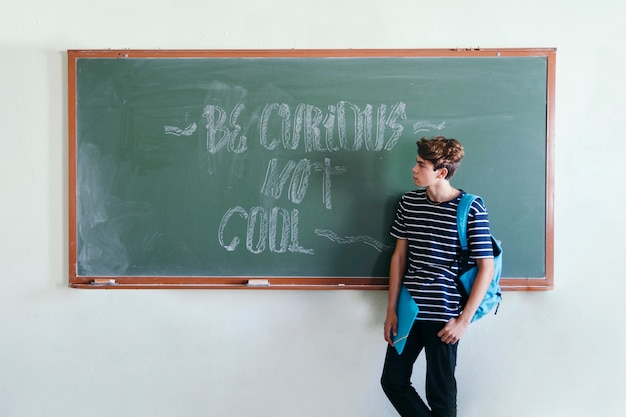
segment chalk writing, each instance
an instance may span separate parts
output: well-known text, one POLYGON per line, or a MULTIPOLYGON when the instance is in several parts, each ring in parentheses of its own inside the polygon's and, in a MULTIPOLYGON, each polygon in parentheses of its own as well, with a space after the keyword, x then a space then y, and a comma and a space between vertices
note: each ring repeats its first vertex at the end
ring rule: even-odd
POLYGON ((247 138, 244 136, 239 136, 241 129, 237 119, 246 106, 240 102, 231 112, 228 118, 228 125, 226 122, 227 117, 224 109, 219 106, 213 105, 207 105, 204 110, 202 117, 206 119, 207 138, 206 142, 207 150, 213 154, 226 147, 229 152, 240 153, 247 150, 247 138))
POLYGON ((183 129, 173 126, 164 126, 165 133, 168 134, 178 136, 190 136, 195 132, 197 128, 197 123, 193 123, 183 129))
MULTIPOLYGON (((348 101, 339 101, 335 104, 329 105, 326 114, 317 106, 301 103, 296 106, 292 116, 292 109, 286 103, 269 103, 262 109, 259 125, 259 144, 270 152, 280 146, 286 150, 296 150, 303 146, 306 152, 358 151, 364 148, 369 151, 391 151, 396 145, 404 130, 400 120, 406 119, 406 104, 400 101, 388 107, 385 103, 378 105, 375 117, 372 104, 367 104, 362 108, 348 101), (269 125, 278 126, 278 135, 270 137, 269 125), (347 132, 353 132, 351 138, 347 132)), ((242 122, 240 118, 246 107, 243 103, 239 103, 228 113, 219 105, 206 105, 201 117, 206 120, 206 149, 213 154, 225 149, 230 152, 241 153, 248 149, 247 137, 242 134, 242 122)), ((173 126, 164 126, 166 134, 181 136, 191 136, 197 129, 196 122, 183 129, 173 126)))
MULTIPOLYGON (((397 102, 390 105, 382 103, 375 106, 371 104, 358 105, 345 99, 329 104, 325 110, 312 104, 302 103, 291 106, 285 103, 273 102, 265 104, 255 116, 250 116, 244 103, 238 103, 229 111, 220 105, 210 104, 205 106, 201 115, 206 132, 206 148, 209 153, 229 152, 239 154, 246 152, 251 144, 248 137, 241 132, 249 134, 256 130, 249 127, 250 120, 258 124, 258 146, 269 152, 280 150, 289 151, 302 150, 306 152, 331 153, 339 151, 355 152, 359 151, 376 152, 391 151, 397 144, 404 130, 401 121, 406 119, 406 106, 404 102, 397 102)), ((255 206, 247 210, 239 205, 226 210, 219 224, 218 233, 219 244, 227 251, 235 251, 243 239, 247 252, 259 254, 264 252, 314 254, 314 249, 302 247, 299 243, 298 210, 293 208, 255 206)), ((322 174, 322 203, 325 209, 332 210, 332 177, 346 173, 348 168, 340 165, 332 166, 330 157, 317 162, 308 158, 298 160, 270 158, 260 188, 260 194, 275 200, 285 197, 291 204, 299 205, 308 193, 310 176, 317 172, 322 174)), ((381 252, 393 249, 368 236, 341 236, 327 229, 317 228, 315 234, 338 244, 364 243, 381 252)), ((193 122, 186 127, 164 126, 166 135, 191 136, 197 131, 197 124, 193 122)), ((442 129, 445 125, 445 121, 439 125, 421 120, 413 125, 415 133, 433 128, 442 129)))
POLYGON ((301 145, 301 137, 305 152, 331 152, 340 150, 357 151, 364 147, 370 151, 392 150, 400 137, 404 128, 397 120, 406 119, 405 104, 401 102, 394 104, 388 114, 387 105, 383 104, 378 106, 376 117, 376 129, 373 128, 373 107, 369 103, 362 108, 348 101, 340 101, 335 105, 329 105, 326 114, 318 107, 308 104, 301 103, 296 106, 293 118, 291 108, 285 103, 268 103, 262 112, 259 129, 260 144, 268 150, 273 150, 279 145, 288 150, 297 150, 301 145), (270 138, 268 126, 273 122, 279 124, 279 135, 270 138), (348 118, 347 113, 351 113, 353 122, 354 134, 352 138, 348 138, 348 118), (386 128, 391 128, 391 134, 385 139, 386 128), (279 121, 272 121, 275 117, 279 121))
POLYGON ((275 199, 279 199, 288 179, 291 178, 288 195, 288 199, 295 204, 299 204, 303 199, 308 187, 308 179, 313 171, 320 171, 323 173, 322 192, 322 198, 325 208, 332 209, 331 194, 331 175, 341 174, 346 172, 346 168, 342 166, 331 167, 329 158, 325 158, 323 163, 317 162, 312 162, 307 159, 302 159, 297 163, 291 160, 287 161, 279 175, 278 170, 278 160, 274 158, 269 161, 264 182, 261 188, 261 193, 275 199))
POLYGON ((349 244, 356 243, 360 242, 371 246, 375 248, 378 252, 381 252, 394 249, 391 245, 386 245, 379 241, 369 236, 348 236, 342 237, 331 231, 326 229, 320 229, 315 229, 315 234, 319 236, 325 237, 334 242, 340 244, 349 244))
POLYGON ((433 123, 428 121, 418 121, 413 124, 413 129, 415 134, 417 134, 421 132, 426 132, 432 130, 442 130, 446 127, 446 122, 444 121, 438 124, 433 123))
POLYGON ((240 236, 235 233, 230 242, 226 243, 224 239, 230 225, 234 214, 238 214, 246 223, 245 234, 246 249, 253 254, 259 254, 265 251, 269 244, 269 252, 278 253, 283 253, 287 251, 298 253, 313 254, 313 250, 304 248, 299 244, 298 233, 298 210, 294 208, 290 211, 279 207, 273 207, 269 210, 262 207, 254 207, 247 211, 242 206, 237 206, 228 210, 221 219, 218 234, 218 238, 220 245, 229 251, 234 251, 240 242, 240 236), (279 234, 278 217, 282 220, 279 234), (254 241, 256 236, 256 245, 254 241))

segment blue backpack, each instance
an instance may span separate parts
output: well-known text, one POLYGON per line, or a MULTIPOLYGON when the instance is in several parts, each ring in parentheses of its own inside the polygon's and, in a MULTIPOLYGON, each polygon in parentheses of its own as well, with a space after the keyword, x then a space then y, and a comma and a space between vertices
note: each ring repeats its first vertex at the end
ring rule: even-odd
MULTIPOLYGON (((469 254, 467 238, 467 227, 469 210, 474 200, 481 197, 469 194, 465 194, 460 201, 457 212, 457 227, 462 250, 459 262, 459 274, 456 278, 457 285, 461 294, 463 306, 467 302, 479 268, 475 265, 469 267, 469 254)), ((492 234, 491 236, 494 258, 494 275, 484 298, 471 321, 475 321, 483 317, 495 308, 494 314, 496 314, 502 297, 501 293, 500 280, 502 268, 502 249, 500 244, 492 234)))

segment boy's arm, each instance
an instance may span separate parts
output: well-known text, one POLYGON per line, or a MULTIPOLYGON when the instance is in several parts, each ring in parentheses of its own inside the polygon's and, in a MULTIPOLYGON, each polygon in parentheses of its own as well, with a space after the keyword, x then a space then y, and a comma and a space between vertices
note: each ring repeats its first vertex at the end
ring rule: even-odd
POLYGON ((482 258, 476 260, 478 268, 478 272, 467 302, 460 316, 450 320, 442 330, 437 334, 444 343, 456 343, 463 334, 469 325, 476 311, 480 305, 490 285, 494 272, 494 262, 493 258, 482 258))
POLYGON ((396 309, 397 309, 397 302, 406 265, 406 260, 408 249, 408 244, 407 240, 401 239, 397 239, 396 246, 390 262, 388 300, 386 316, 384 327, 384 339, 391 345, 393 345, 392 336, 397 336, 397 327, 398 321, 396 309))
POLYGON ((482 259, 477 259, 476 263, 478 267, 478 272, 467 302, 461 314, 458 319, 467 323, 468 325, 470 323, 476 311, 480 305, 488 289, 494 274, 494 262, 493 258, 484 258, 482 259))

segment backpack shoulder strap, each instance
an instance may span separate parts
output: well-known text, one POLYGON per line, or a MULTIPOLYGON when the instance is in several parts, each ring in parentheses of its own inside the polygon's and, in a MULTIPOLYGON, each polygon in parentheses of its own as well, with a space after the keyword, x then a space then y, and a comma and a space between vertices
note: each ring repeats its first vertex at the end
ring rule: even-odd
POLYGON ((470 208, 472 204, 475 199, 479 198, 478 196, 466 193, 461 199, 457 211, 457 228, 459 236, 462 249, 464 251, 468 250, 467 233, 467 228, 469 212, 470 208))

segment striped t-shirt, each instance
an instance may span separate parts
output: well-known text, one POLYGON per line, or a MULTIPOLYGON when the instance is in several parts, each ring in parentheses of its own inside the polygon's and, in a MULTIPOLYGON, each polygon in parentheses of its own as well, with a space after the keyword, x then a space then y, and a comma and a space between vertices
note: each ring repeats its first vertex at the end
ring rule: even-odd
MULTIPOLYGON (((438 321, 446 322, 462 313, 461 298, 454 279, 458 269, 457 263, 461 250, 456 221, 457 209, 464 192, 450 202, 434 203, 427 199, 425 188, 405 193, 401 198, 390 233, 393 238, 408 240, 408 249, 407 266, 403 282, 413 297, 419 307, 417 320, 438 321)), ((470 207, 467 232, 470 262, 480 258, 493 258, 493 251, 491 243, 488 214, 484 204, 480 199, 476 199, 470 207)))

